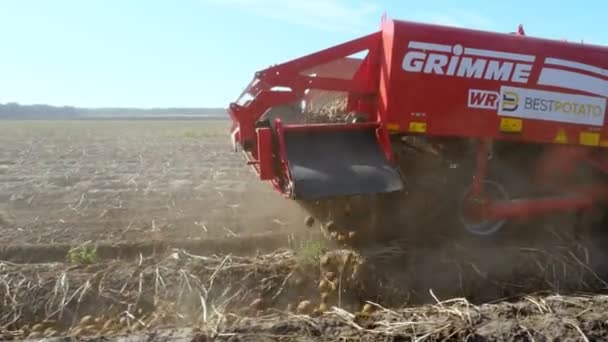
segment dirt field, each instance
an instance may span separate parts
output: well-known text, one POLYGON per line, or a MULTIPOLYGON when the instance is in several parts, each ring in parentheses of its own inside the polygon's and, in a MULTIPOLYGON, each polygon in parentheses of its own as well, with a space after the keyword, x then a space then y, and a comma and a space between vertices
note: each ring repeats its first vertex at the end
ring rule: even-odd
POLYGON ((2 244, 78 244, 86 241, 135 242, 146 240, 191 240, 287 231, 294 222, 293 205, 274 194, 269 187, 256 181, 247 167, 243 167, 241 155, 230 151, 227 121, 56 121, 52 122, 30 121, 15 122, 3 121, 0 127, 0 216, 3 225, 2 244))
POLYGON ((371 341, 510 340, 533 341, 555 340, 592 341, 608 339, 608 298, 602 294, 608 288, 605 252, 596 245, 572 239, 550 225, 538 234, 540 239, 524 246, 512 242, 466 239, 431 245, 399 241, 354 252, 321 239, 317 229, 304 226, 305 214, 293 203, 282 198, 254 177, 239 153, 232 153, 227 134, 228 121, 0 121, 0 338, 32 340, 71 336, 85 340, 173 341, 371 341))

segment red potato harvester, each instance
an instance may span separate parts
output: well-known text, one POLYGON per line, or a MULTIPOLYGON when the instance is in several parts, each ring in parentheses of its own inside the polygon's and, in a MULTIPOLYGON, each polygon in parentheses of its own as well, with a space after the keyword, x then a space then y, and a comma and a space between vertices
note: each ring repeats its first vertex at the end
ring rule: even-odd
MULTIPOLYGON (((472 149, 467 158, 471 166, 457 205, 453 206, 459 213, 460 221, 469 232, 479 235, 494 234, 509 220, 530 218, 557 212, 580 212, 606 200, 608 188, 601 179, 608 170, 608 133, 605 122, 608 91, 608 48, 580 43, 534 38, 525 35, 521 26, 515 33, 496 33, 394 20, 384 17, 378 32, 281 64, 259 71, 235 103, 230 104, 229 111, 233 124, 231 131, 233 145, 242 149, 261 180, 268 181, 284 196, 306 203, 317 203, 352 198, 375 198, 408 192, 408 184, 417 181, 406 177, 413 161, 402 161, 397 151, 407 138, 453 144, 464 142, 472 149), (523 186, 531 192, 528 196, 514 198, 506 185, 492 178, 493 163, 500 159, 503 146, 520 146, 516 155, 532 157, 515 167, 525 171, 524 179, 535 186, 523 186), (315 101, 315 95, 324 91, 335 91, 345 93, 345 119, 340 122, 310 123, 303 119, 306 104, 315 101), (577 177, 581 167, 594 177, 577 177), (349 77, 342 77, 345 70, 351 70, 349 77), (365 54, 364 58, 351 57, 365 54)), ((349 222, 350 229, 360 221, 349 222)), ((361 208, 371 208, 370 202, 361 208)))

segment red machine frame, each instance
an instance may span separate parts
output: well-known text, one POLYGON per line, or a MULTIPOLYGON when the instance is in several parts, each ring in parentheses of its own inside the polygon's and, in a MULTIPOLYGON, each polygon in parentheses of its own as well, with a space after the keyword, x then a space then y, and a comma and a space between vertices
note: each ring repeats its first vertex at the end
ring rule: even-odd
MULTIPOLYGON (((585 162, 604 173, 608 172, 608 162, 602 148, 608 146, 608 132, 605 123, 601 126, 502 116, 484 109, 467 108, 464 97, 456 91, 472 88, 495 89, 502 84, 493 80, 442 77, 438 75, 403 73, 401 60, 408 47, 407 42, 414 40, 432 41, 445 45, 479 46, 481 41, 484 49, 505 50, 535 56, 529 75, 529 80, 538 80, 545 61, 553 56, 575 60, 585 57, 585 62, 600 66, 605 74, 594 77, 608 84, 608 48, 526 37, 521 26, 516 34, 502 34, 382 19, 381 31, 257 72, 254 79, 236 101, 229 106, 229 113, 234 123, 231 129, 233 144, 243 147, 248 160, 263 180, 270 180, 277 190, 289 196, 289 174, 285 150, 284 133, 290 131, 333 131, 357 129, 375 129, 379 144, 389 160, 394 160, 390 136, 408 134, 477 138, 479 142, 476 161, 476 169, 472 178, 472 190, 467 202, 469 215, 481 219, 498 219, 527 217, 555 211, 573 211, 588 208, 598 201, 608 199, 608 187, 604 184, 596 184, 570 189, 567 196, 511 201, 493 201, 484 196, 484 182, 487 174, 488 153, 493 139, 552 144, 552 151, 541 165, 544 172, 567 175, 573 172, 573 166, 585 162), (347 111, 369 114, 369 122, 360 124, 324 124, 304 125, 284 124, 278 118, 273 127, 256 127, 257 120, 269 109, 278 105, 295 103, 303 99, 307 89, 315 89, 347 92, 347 111), (352 78, 348 80, 307 74, 316 67, 365 51, 366 56, 352 78), (445 99, 436 101, 438 93, 445 99)), ((559 91, 574 95, 589 94, 582 91, 535 85, 540 90, 559 91)), ((515 84, 526 88, 530 85, 515 84)))

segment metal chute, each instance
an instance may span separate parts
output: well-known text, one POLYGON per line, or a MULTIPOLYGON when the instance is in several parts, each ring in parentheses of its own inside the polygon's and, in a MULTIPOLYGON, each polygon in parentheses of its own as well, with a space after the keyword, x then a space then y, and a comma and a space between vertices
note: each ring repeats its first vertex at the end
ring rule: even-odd
POLYGON ((286 131, 284 135, 286 156, 293 186, 293 197, 303 199, 316 199, 328 197, 395 192, 401 190, 403 186, 400 176, 396 168, 387 159, 377 140, 374 128, 357 130, 331 131, 286 131))

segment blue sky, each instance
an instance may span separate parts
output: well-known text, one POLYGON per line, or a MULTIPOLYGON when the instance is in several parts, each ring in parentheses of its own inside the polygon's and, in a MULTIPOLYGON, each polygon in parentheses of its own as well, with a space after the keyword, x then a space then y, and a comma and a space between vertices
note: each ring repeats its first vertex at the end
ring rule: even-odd
POLYGON ((0 0, 0 102, 45 103, 56 105, 146 107, 191 106, 224 107, 237 96, 256 70, 376 31, 383 11, 393 18, 468 27, 503 32, 514 31, 519 23, 523 23, 528 35, 550 38, 576 40, 608 45, 608 1, 550 1, 428 0, 424 1, 290 0, 0 0))

